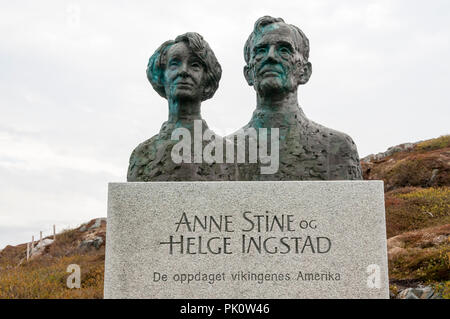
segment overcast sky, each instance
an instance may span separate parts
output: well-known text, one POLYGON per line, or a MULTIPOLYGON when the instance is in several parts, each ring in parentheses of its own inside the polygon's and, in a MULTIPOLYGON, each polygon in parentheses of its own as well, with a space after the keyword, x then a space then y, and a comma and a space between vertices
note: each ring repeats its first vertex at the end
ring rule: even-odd
POLYGON ((167 119, 167 102, 156 93, 146 79, 145 71, 148 58, 161 43, 189 31, 199 32, 207 40, 222 66, 223 73, 219 88, 214 97, 202 104, 202 115, 211 128, 219 134, 229 133, 247 124, 255 107, 255 91, 246 84, 242 73, 244 44, 257 18, 264 15, 284 18, 286 22, 300 27, 308 37, 311 45, 310 60, 314 68, 310 81, 299 89, 299 101, 306 115, 318 123, 349 134, 357 144, 360 157, 383 151, 394 145, 437 137, 449 133, 450 111, 450 1, 337 1, 333 0, 287 1, 106 1, 2 1, 0 13, 0 193, 0 249, 6 245, 27 242, 42 229, 47 236, 55 223, 59 229, 74 227, 95 217, 106 216, 107 182, 125 181, 129 155, 136 145, 157 133, 163 121, 167 119))

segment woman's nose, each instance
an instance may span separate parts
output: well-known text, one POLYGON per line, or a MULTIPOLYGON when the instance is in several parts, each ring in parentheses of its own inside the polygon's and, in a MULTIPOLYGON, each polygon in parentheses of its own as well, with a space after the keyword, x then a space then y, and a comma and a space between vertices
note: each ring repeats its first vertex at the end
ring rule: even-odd
POLYGON ((181 63, 181 64, 179 68, 179 73, 182 75, 184 75, 188 73, 188 64, 185 62, 181 63))

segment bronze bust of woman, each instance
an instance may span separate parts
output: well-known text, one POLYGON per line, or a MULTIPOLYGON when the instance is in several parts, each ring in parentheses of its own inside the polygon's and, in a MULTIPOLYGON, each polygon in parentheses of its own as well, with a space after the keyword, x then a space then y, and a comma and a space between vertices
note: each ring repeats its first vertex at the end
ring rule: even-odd
POLYGON ((147 77, 156 92, 168 100, 169 114, 168 120, 164 122, 158 134, 138 145, 131 154, 127 176, 127 181, 184 181, 229 180, 231 175, 227 173, 228 166, 224 164, 212 163, 174 162, 171 157, 171 150, 178 141, 171 139, 173 131, 178 128, 184 128, 192 132, 194 128, 194 121, 201 121, 203 131, 209 128, 201 116, 201 102, 212 97, 218 87, 222 72, 221 67, 207 42, 197 33, 190 32, 179 36, 174 40, 164 42, 154 53, 150 58, 147 69, 147 77))

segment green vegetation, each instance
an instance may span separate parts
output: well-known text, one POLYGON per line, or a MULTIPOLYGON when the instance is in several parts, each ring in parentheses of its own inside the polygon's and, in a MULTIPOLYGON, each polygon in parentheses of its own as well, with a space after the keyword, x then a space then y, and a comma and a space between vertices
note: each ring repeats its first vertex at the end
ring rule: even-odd
POLYGON ((411 204, 416 206, 420 211, 431 213, 433 218, 448 217, 450 216, 450 187, 438 187, 440 188, 435 188, 417 189, 413 191, 408 193, 398 194, 397 197, 408 200, 411 204))
MULTIPOLYGON (((0 253, 0 299, 21 298, 33 299, 60 298, 103 298, 103 285, 104 269, 105 247, 85 249, 78 248, 80 242, 87 233, 74 229, 64 231, 56 236, 56 241, 43 250, 42 255, 34 256, 26 262, 26 245, 8 246, 0 253), (69 289, 66 282, 69 275, 66 268, 73 263, 79 265, 81 270, 81 289, 69 289)), ((95 230, 104 235, 105 227, 95 230)))
POLYGON ((450 281, 450 263, 449 261, 450 245, 442 245, 442 246, 417 250, 411 250, 406 254, 389 261, 390 280, 399 280, 412 279, 421 281, 428 284, 439 281, 450 281))
POLYGON ((389 182, 397 187, 413 186, 417 186, 426 185, 430 178, 432 174, 432 169, 429 167, 427 158, 415 158, 413 159, 409 158, 407 159, 399 160, 391 169, 386 172, 386 178, 389 182))
POLYGON ((450 135, 445 135, 440 137, 422 142, 416 145, 416 150, 419 151, 431 151, 450 147, 450 135))
POLYGON ((433 288, 441 294, 444 299, 450 299, 450 281, 446 281, 446 282, 434 284, 433 286, 434 286, 433 288))
POLYGON ((386 209, 387 237, 389 238, 404 232, 433 226, 450 224, 450 187, 446 186, 445 187, 425 188, 410 187, 396 190, 386 193, 385 197, 386 209))
POLYGON ((0 299, 21 298, 33 299, 62 298, 103 298, 104 250, 102 255, 93 254, 91 255, 76 255, 67 257, 49 258, 39 258, 23 264, 19 266, 10 265, 4 269, 0 270, 0 299), (81 281, 82 285, 80 289, 71 289, 67 288, 66 281, 69 275, 66 271, 69 264, 78 264, 81 269, 81 281))

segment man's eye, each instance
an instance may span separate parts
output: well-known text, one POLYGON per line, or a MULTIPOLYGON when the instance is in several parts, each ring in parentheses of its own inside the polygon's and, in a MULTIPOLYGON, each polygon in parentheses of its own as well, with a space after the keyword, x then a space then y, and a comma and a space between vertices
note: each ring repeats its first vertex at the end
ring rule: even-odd
POLYGON ((256 55, 261 54, 265 54, 266 50, 266 48, 257 48, 255 51, 255 53, 256 55))
POLYGON ((291 50, 289 48, 285 47, 280 47, 279 50, 280 53, 285 54, 290 54, 291 52, 291 50))
POLYGON ((169 62, 169 66, 177 66, 179 64, 178 61, 174 60, 173 60, 169 62))
POLYGON ((196 62, 194 62, 190 65, 195 68, 200 68, 201 67, 200 63, 196 62))

